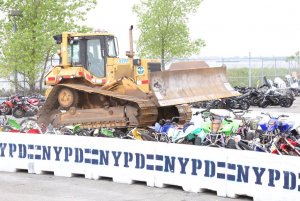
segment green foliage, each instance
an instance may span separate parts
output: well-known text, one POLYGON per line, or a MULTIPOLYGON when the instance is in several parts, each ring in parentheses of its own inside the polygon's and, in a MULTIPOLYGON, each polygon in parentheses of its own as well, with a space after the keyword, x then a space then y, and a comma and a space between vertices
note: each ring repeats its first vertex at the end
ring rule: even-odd
POLYGON ((16 69, 18 73, 24 76, 28 79, 32 90, 34 90, 35 84, 42 78, 40 77, 45 70, 45 66, 49 56, 53 55, 58 49, 52 37, 54 35, 60 34, 64 31, 72 32, 91 31, 89 27, 85 26, 81 26, 77 23, 80 21, 86 21, 85 16, 88 10, 93 9, 97 3, 96 0, 49 0, 45 1, 39 0, 0 0, 0 10, 5 14, 5 18, 0 20, 1 25, 0 30, 0 64, 1 76, 10 79, 16 69), (9 16, 9 10, 20 10, 22 14, 19 16, 9 16), (14 34, 14 25, 13 21, 16 21, 17 27, 17 32, 14 34))
POLYGON ((299 62, 300 56, 300 51, 298 51, 294 54, 296 55, 291 55, 291 56, 286 58, 286 61, 291 60, 298 59, 299 62))
POLYGON ((139 57, 148 58, 173 59, 176 58, 187 58, 195 54, 199 54, 201 47, 205 46, 205 41, 199 38, 194 40, 190 39, 188 24, 190 14, 194 14, 199 6, 202 0, 188 0, 190 1, 182 0, 141 0, 141 4, 135 4, 133 7, 133 11, 139 19, 137 27, 141 32, 138 40, 136 41, 139 57))

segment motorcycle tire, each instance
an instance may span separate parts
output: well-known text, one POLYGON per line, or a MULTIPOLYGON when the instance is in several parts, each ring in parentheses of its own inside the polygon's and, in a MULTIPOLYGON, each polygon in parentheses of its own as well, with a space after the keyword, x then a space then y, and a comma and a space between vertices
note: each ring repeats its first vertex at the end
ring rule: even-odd
POLYGON ((250 108, 250 104, 249 101, 244 100, 240 102, 240 109, 243 110, 248 110, 250 108))
POLYGON ((116 130, 113 132, 113 136, 119 138, 124 137, 126 134, 120 130, 116 130))
POLYGON ((246 140, 250 141, 254 139, 254 133, 252 132, 247 132, 246 135, 246 140))
POLYGON ((3 126, 2 129, 1 133, 2 132, 10 132, 8 131, 12 130, 14 129, 10 126, 3 126))
POLYGON ((203 106, 203 102, 197 102, 196 104, 197 108, 203 108, 204 104, 203 106))
POLYGON ((5 104, 4 108, 5 106, 4 111, 6 115, 10 115, 12 113, 12 109, 9 105, 5 104))
POLYGON ((263 101, 263 99, 261 99, 260 101, 259 99, 257 106, 260 107, 261 107, 261 105, 263 101))
POLYGON ((67 129, 63 131, 62 134, 65 135, 73 135, 73 132, 67 129))
POLYGON ((252 97, 250 100, 250 104, 254 106, 257 106, 259 101, 259 98, 257 97, 252 97))
POLYGON ((194 143, 194 145, 199 146, 203 145, 202 144, 201 139, 200 137, 196 137, 194 143))
POLYGON ((242 142, 238 142, 238 146, 243 150, 252 150, 249 146, 242 142))
POLYGON ((263 101, 261 105, 262 108, 266 108, 269 104, 268 101, 263 101))
POLYGON ((25 116, 26 111, 21 109, 22 108, 14 108, 12 112, 12 115, 16 118, 21 118, 25 116))
POLYGON ((229 139, 227 143, 226 148, 233 149, 237 149, 236 146, 236 144, 234 140, 233 139, 229 139))
POLYGON ((223 109, 224 107, 223 103, 221 103, 223 102, 219 100, 215 100, 213 101, 212 101, 210 109, 223 109))
POLYGON ((288 108, 292 106, 293 104, 293 100, 289 98, 287 98, 284 102, 284 107, 287 107, 288 108))
POLYGON ((156 139, 147 134, 143 133, 142 132, 141 136, 144 141, 158 141, 156 139))
POLYGON ((291 151, 287 154, 290 156, 299 156, 299 155, 292 151, 291 151))
POLYGON ((24 125, 25 123, 27 127, 29 123, 31 125, 33 126, 36 122, 37 124, 37 119, 33 118, 29 118, 22 120, 19 125, 22 127, 26 126, 24 125))

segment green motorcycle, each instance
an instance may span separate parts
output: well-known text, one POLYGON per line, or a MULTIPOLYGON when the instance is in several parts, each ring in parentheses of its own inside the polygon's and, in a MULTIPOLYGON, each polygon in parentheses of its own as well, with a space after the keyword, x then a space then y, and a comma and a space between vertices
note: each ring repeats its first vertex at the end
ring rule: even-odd
POLYGON ((201 122, 201 128, 206 135, 206 136, 201 143, 204 145, 215 147, 220 147, 236 149, 236 144, 235 140, 230 136, 237 131, 242 120, 232 119, 228 116, 224 116, 212 113, 213 112, 206 111, 202 114, 207 117, 210 117, 211 121, 212 122, 201 122))

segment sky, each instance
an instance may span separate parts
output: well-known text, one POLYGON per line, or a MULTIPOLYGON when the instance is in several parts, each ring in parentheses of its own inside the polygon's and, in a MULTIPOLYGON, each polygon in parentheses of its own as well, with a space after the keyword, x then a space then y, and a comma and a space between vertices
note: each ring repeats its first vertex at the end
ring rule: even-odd
MULTIPOLYGON (((204 0, 200 5, 196 14, 190 17, 189 25, 191 39, 200 38, 206 41, 206 46, 201 49, 200 57, 243 57, 248 56, 250 51, 252 57, 268 57, 289 56, 300 50, 300 0, 204 0)), ((105 29, 112 33, 118 38, 120 53, 120 57, 125 57, 125 51, 129 49, 129 29, 130 25, 134 25, 133 36, 134 40, 138 39, 139 30, 135 29, 138 19, 132 12, 132 6, 141 1, 137 0, 99 0, 96 9, 89 11, 85 24, 94 28, 98 28, 105 29)))

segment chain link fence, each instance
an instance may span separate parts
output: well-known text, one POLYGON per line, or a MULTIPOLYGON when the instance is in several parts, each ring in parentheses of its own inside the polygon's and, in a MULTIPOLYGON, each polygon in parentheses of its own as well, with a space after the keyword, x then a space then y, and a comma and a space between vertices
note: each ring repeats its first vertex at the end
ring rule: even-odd
POLYGON ((300 59, 288 59, 285 57, 248 57, 246 58, 210 58, 192 59, 188 59, 168 60, 166 66, 166 70, 174 62, 199 61, 204 61, 211 67, 219 67, 224 64, 227 68, 227 76, 228 80, 232 86, 250 86, 254 87, 258 84, 261 85, 264 83, 263 78, 265 75, 269 79, 274 80, 275 77, 279 77, 284 80, 286 80, 286 75, 291 75, 292 72, 296 72, 300 76, 300 59))

